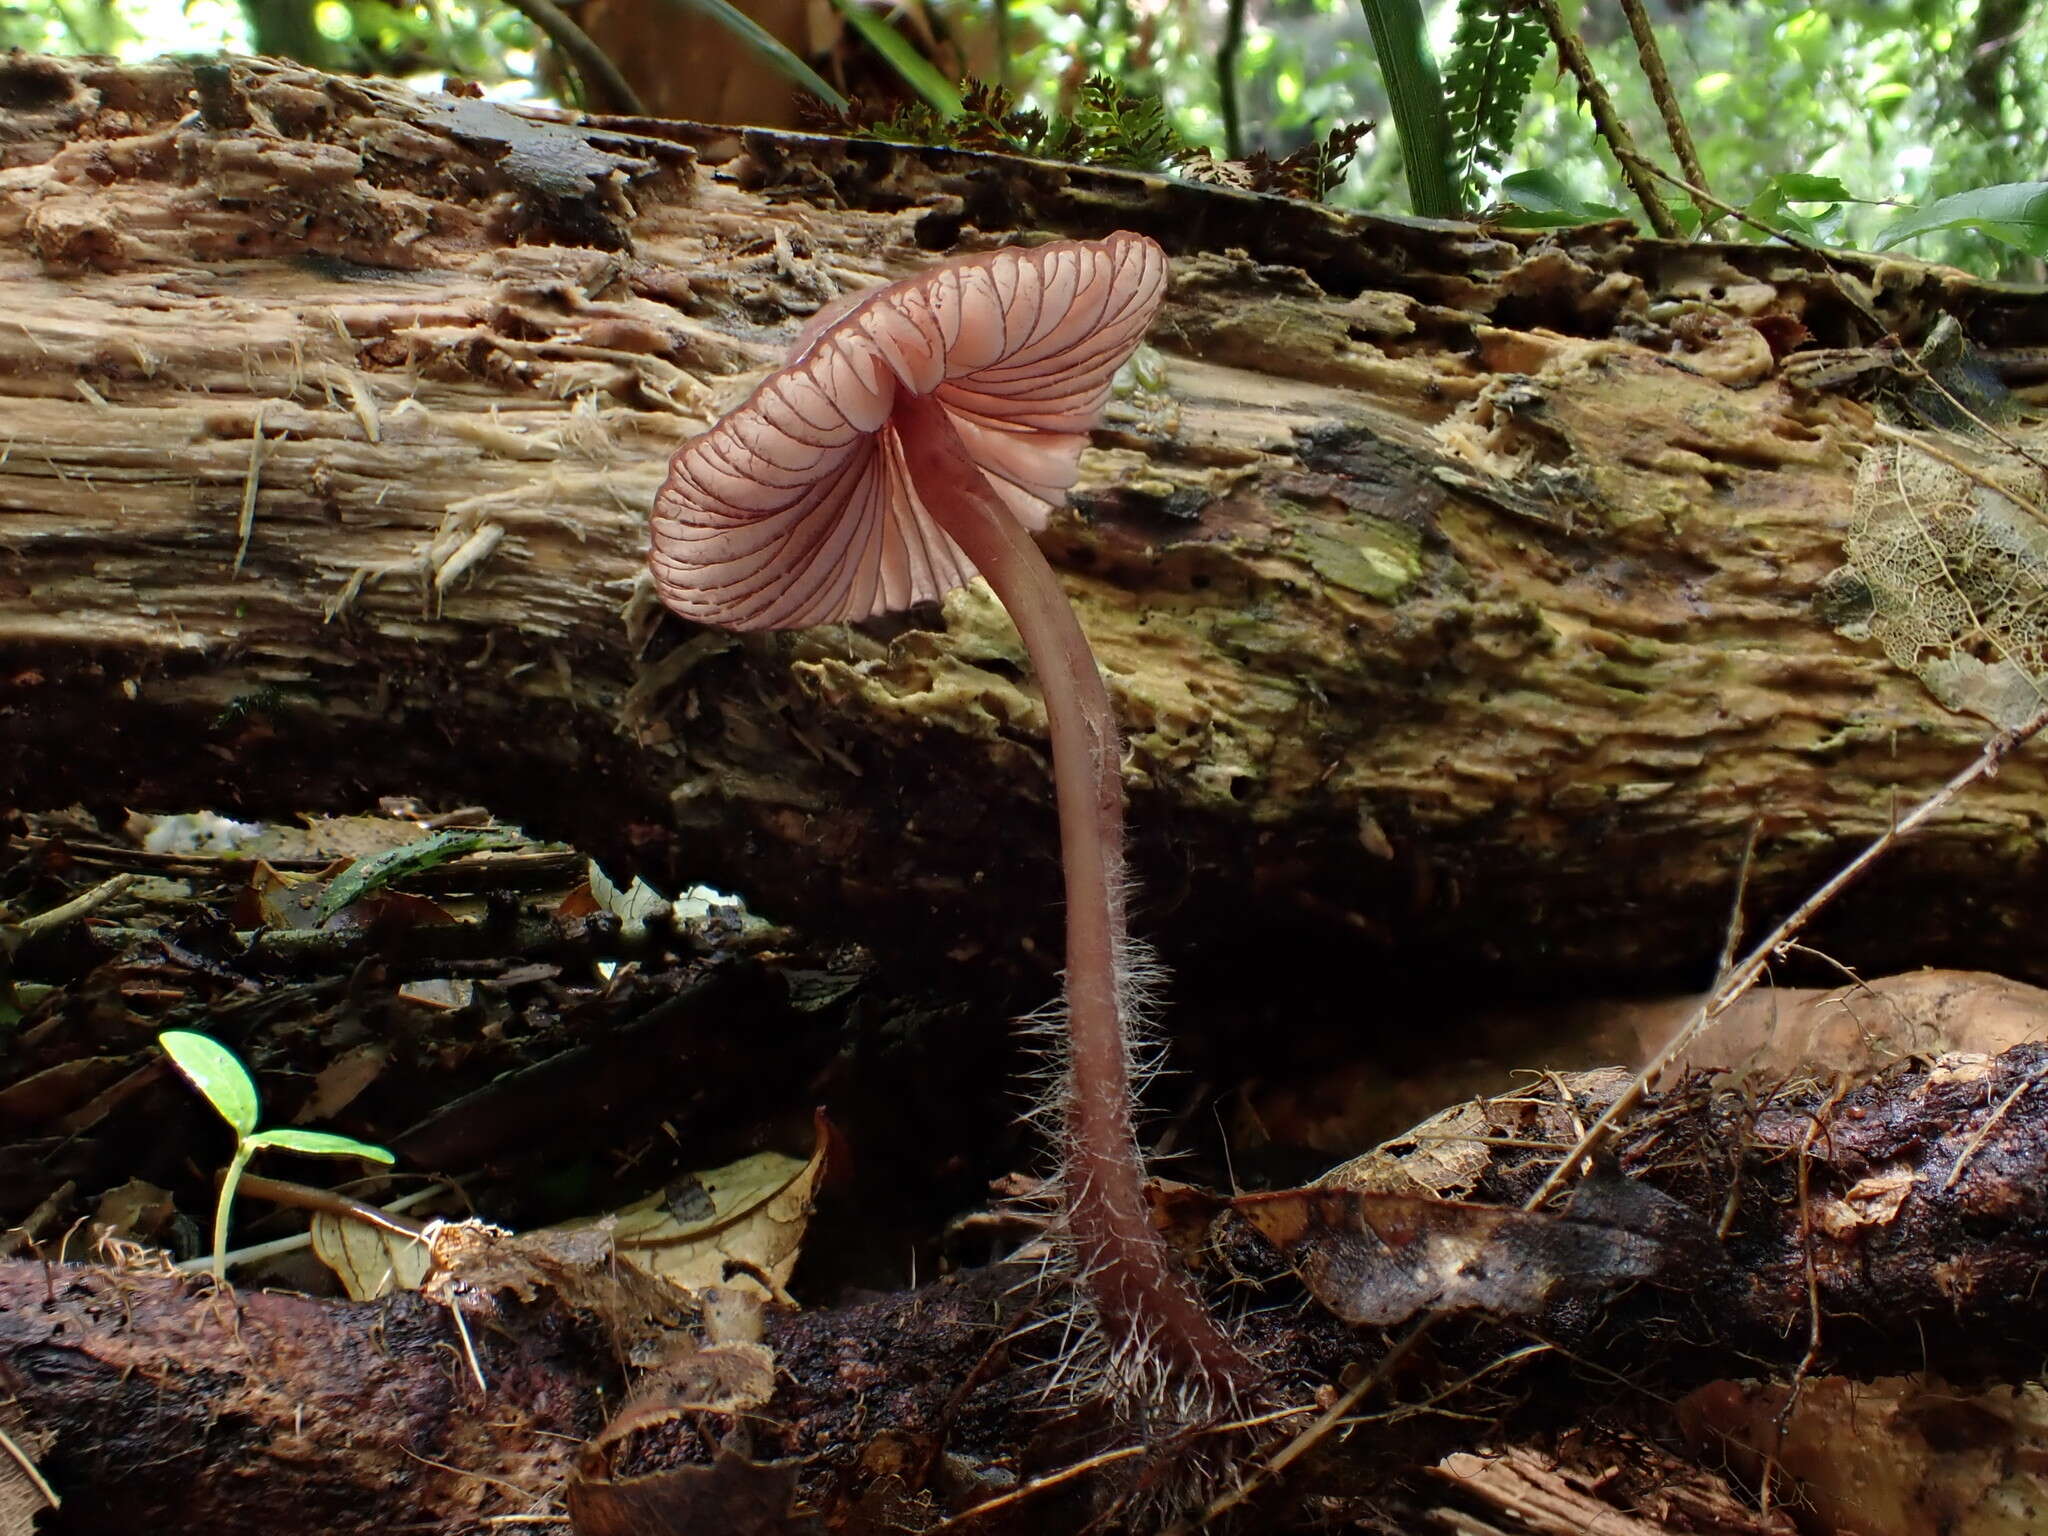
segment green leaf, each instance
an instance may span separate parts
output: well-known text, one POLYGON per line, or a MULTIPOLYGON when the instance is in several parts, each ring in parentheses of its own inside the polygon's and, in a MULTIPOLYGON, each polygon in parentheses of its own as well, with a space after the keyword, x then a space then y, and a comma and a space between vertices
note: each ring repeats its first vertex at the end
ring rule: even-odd
POLYGON ((517 839, 502 831, 463 829, 444 831, 356 861, 330 883, 316 911, 322 923, 344 907, 393 880, 406 877, 475 850, 513 846, 517 839))
POLYGON ((2016 247, 2036 257, 2048 257, 2048 181, 1997 184, 1955 194, 1917 208, 1907 208, 1880 233, 1873 248, 1881 250, 1933 232, 1958 229, 1972 230, 2016 247))
POLYGON ((250 1149, 276 1149, 311 1155, 359 1157, 387 1165, 395 1162, 394 1154, 385 1148, 333 1133, 291 1128, 280 1128, 262 1132, 247 1138, 250 1149))
POLYGON ((1838 178, 1806 173, 1784 173, 1771 178, 1770 185, 1784 201, 1811 202, 1846 202, 1859 201, 1838 178))
POLYGON ((256 1128, 259 1110, 258 1090, 246 1069, 234 1054, 211 1037, 189 1031, 169 1030, 159 1033, 158 1041, 172 1062, 236 1131, 238 1138, 247 1138, 256 1128))
POLYGON ((834 0, 834 4, 847 21, 875 51, 886 60, 902 80, 914 90, 943 118, 950 120, 959 116, 963 105, 959 91, 899 33, 857 0, 834 0))
POLYGON ((750 17, 725 0, 669 0, 679 8, 711 20, 724 27, 760 60, 798 86, 808 91, 842 114, 850 108, 848 100, 813 71, 799 56, 750 17))
POLYGON ((1555 172, 1544 169, 1531 169, 1503 178, 1500 190, 1504 200, 1515 205, 1521 216, 1512 213, 1496 221, 1509 227, 1533 228, 1566 227, 1629 217, 1621 208, 1576 197, 1555 172))

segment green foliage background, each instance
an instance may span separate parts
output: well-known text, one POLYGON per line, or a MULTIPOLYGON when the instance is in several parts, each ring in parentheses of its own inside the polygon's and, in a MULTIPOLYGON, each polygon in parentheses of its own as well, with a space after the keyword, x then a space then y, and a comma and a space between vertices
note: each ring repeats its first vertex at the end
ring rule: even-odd
MULTIPOLYGON (((1668 67, 1714 192, 1747 207, 1789 173, 1835 177, 1866 204, 1792 204, 1829 243, 1871 244, 1894 213, 1886 202, 1921 203, 1988 184, 2048 180, 2048 0, 1840 0, 1805 6, 1778 0, 1647 0, 1668 67)), ((938 62, 949 75, 976 74, 1048 114, 1074 113, 1091 76, 1159 100, 1180 138, 1218 152, 1287 154, 1348 120, 1389 116, 1360 0, 1240 0, 1238 45, 1229 48, 1233 0, 872 0, 872 10, 914 37, 928 20, 947 42, 938 62), (1226 144, 1225 80, 1236 93, 1237 143, 1226 144), (919 26, 905 27, 907 7, 925 7, 919 26)), ((531 25, 508 5, 481 0, 0 0, 0 46, 127 55, 231 49, 282 53, 327 67, 401 75, 430 86, 459 73, 503 96, 561 98, 566 85, 531 25)), ((1634 209, 1576 94, 1546 45, 1520 108, 1492 106, 1516 130, 1506 155, 1490 155, 1465 132, 1455 147, 1475 207, 1497 195, 1502 175, 1539 169, 1581 201, 1634 209)), ((1673 164, 1631 39, 1615 0, 1565 6, 1645 152, 1673 164)), ((1430 39, 1458 87, 1456 39, 1492 27, 1527 55, 1531 24, 1515 0, 1435 0, 1426 9, 1430 39)), ((1925 235, 1912 252, 2017 279, 2043 276, 2041 259, 1964 229, 1925 235)), ((1386 127, 1367 141, 1335 201, 1401 210, 1407 206, 1397 145, 1386 127)), ((1723 221, 1716 234, 1755 238, 1723 221)))

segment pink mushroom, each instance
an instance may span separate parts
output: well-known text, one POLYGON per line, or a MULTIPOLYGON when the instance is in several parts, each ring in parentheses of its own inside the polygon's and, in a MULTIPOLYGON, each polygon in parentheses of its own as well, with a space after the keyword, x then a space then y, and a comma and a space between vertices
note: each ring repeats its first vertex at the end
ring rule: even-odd
POLYGON ((1153 240, 1123 232, 1098 241, 1067 241, 961 259, 865 294, 849 308, 813 319, 789 362, 711 429, 678 449, 653 511, 652 571, 663 603, 686 619, 739 630, 786 628, 865 618, 939 596, 980 573, 1013 618, 1041 682, 1049 724, 1067 896, 1066 1069, 1061 1109, 1063 1218, 1081 1288, 1101 1328, 1108 1389, 1130 1410, 1161 1396, 1197 1416, 1224 1406, 1251 1377, 1245 1357, 1211 1315, 1150 1222, 1134 1128, 1127 1005, 1133 966, 1124 915, 1121 741, 1100 674, 1071 607, 1033 539, 1076 478, 1079 453, 1108 400, 1114 373, 1136 348, 1165 295, 1168 261, 1153 240))

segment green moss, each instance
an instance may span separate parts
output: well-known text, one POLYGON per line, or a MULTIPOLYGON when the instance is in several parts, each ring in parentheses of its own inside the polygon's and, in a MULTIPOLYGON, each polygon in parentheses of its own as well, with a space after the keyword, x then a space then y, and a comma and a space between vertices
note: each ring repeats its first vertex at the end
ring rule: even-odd
POLYGON ((1301 527, 1295 530, 1294 548, 1325 582, 1381 602, 1394 602, 1423 574, 1420 541, 1413 532, 1390 522, 1370 518, 1354 520, 1346 530, 1350 537, 1338 537, 1301 527))

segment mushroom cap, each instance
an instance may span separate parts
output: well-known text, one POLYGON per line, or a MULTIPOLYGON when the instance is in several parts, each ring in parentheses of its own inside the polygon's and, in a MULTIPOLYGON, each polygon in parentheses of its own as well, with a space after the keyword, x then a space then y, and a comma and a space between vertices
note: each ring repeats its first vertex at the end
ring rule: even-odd
POLYGON ((1157 243, 1121 231, 1097 241, 1066 241, 963 258, 864 294, 841 314, 821 313, 799 340, 789 363, 758 385, 746 402, 676 451, 653 512, 651 566, 661 600, 685 619, 735 629, 779 629, 866 618, 940 596, 974 576, 974 567, 928 512, 927 501, 959 493, 914 483, 902 452, 899 396, 926 396, 938 403, 994 495, 1027 529, 1040 530, 1077 476, 1079 454, 1107 402, 1115 372, 1135 350, 1164 297, 1169 264, 1157 243))

